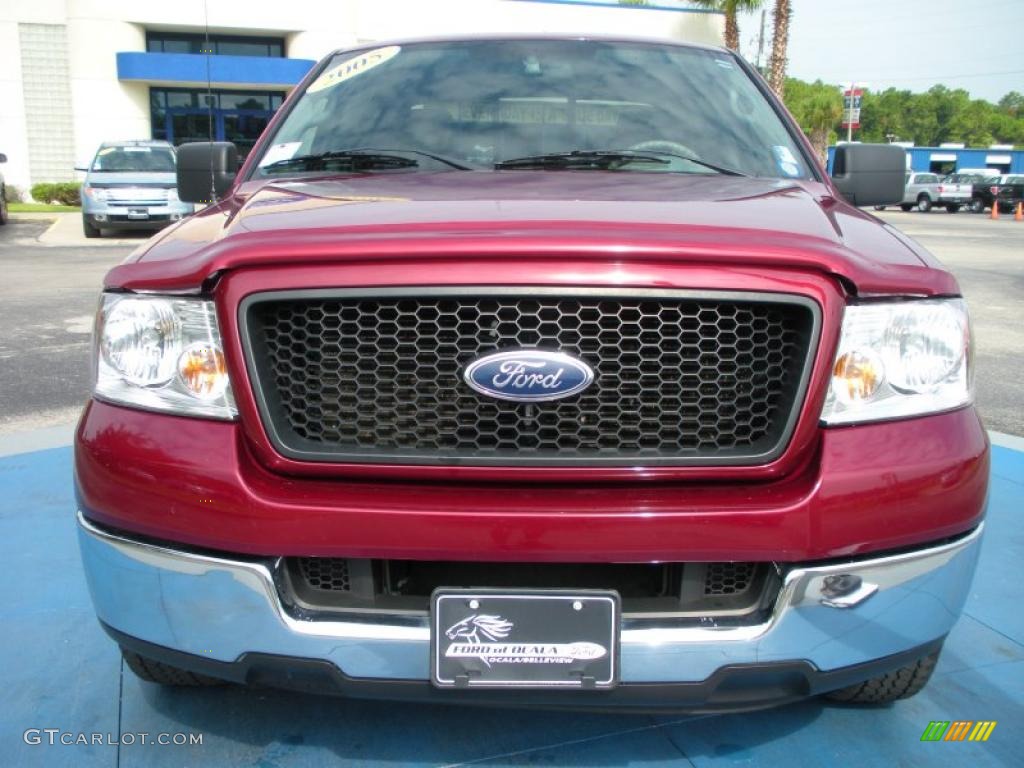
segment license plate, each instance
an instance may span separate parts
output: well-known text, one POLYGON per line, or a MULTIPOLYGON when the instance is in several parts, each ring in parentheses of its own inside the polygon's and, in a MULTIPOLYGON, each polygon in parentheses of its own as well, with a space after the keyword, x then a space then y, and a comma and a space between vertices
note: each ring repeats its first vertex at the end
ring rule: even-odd
POLYGON ((145 219, 149 218, 149 214, 148 210, 144 209, 129 209, 127 214, 129 218, 136 219, 145 219))
POLYGON ((541 590, 516 591, 441 589, 434 592, 431 602, 431 677, 434 685, 443 688, 551 688, 610 689, 617 684, 619 672, 620 597, 617 592, 541 590))

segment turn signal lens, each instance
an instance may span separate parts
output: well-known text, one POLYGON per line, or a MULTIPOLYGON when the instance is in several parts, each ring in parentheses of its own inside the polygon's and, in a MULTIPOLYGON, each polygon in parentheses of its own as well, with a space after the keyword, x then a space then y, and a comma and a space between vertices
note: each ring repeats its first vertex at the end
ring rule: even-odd
POLYGON ((883 367, 877 355, 870 351, 855 350, 841 355, 836 361, 833 371, 832 387, 836 397, 845 404, 851 405, 868 400, 876 394, 884 379, 883 367))
POLYGON ((186 349, 178 359, 178 375, 183 386, 197 397, 206 400, 218 398, 223 394, 229 383, 227 369, 223 353, 217 346, 205 344, 194 344, 186 349))

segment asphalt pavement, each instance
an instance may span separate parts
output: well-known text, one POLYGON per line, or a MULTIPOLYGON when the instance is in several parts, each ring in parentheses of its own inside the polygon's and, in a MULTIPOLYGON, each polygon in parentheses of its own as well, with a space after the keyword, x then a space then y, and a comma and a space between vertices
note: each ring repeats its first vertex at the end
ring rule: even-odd
POLYGON ((921 243, 954 273, 968 302, 976 347, 976 382, 978 407, 987 428, 1024 437, 1024 222, 1013 221, 1013 215, 1002 215, 998 221, 991 221, 988 216, 964 212, 953 214, 938 210, 925 214, 914 211, 906 213, 898 210, 881 212, 880 217, 921 243))
POLYGON ((130 252, 134 245, 116 245, 47 247, 37 241, 52 224, 45 219, 15 220, 0 228, 0 328, 5 329, 0 338, 0 433, 29 430, 75 420, 88 395, 90 372, 90 335, 103 275, 130 252))
MULTIPOLYGON (((0 326, 6 331, 0 338, 0 435, 67 423, 75 419, 88 394, 90 364, 89 347, 92 322, 103 275, 146 238, 143 233, 121 233, 118 240, 75 240, 80 228, 77 215, 66 214, 63 222, 53 229, 45 220, 14 220, 0 230, 0 326)), ((922 243, 956 274, 971 308, 977 349, 977 402, 988 429, 1024 436, 1024 227, 1009 216, 991 222, 986 215, 905 212, 885 211, 879 215, 922 243)))

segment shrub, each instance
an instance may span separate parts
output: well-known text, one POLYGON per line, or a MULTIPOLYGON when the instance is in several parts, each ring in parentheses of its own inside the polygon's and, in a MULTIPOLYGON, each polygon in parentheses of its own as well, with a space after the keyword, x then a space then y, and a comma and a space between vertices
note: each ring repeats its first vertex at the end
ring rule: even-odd
POLYGON ((4 190, 4 197, 6 202, 11 203, 19 203, 23 201, 23 196, 22 192, 18 187, 11 185, 5 185, 4 190))
POLYGON ((70 206, 80 206, 80 184, 76 182, 60 182, 56 183, 38 183, 31 186, 31 195, 34 200, 40 203, 51 204, 58 204, 70 206))
POLYGON ((50 183, 36 183, 31 186, 30 191, 32 199, 39 203, 49 204, 53 196, 54 184, 50 183))
POLYGON ((81 186, 78 182, 64 182, 56 185, 58 187, 56 197, 59 203, 68 206, 81 206, 80 194, 81 186))

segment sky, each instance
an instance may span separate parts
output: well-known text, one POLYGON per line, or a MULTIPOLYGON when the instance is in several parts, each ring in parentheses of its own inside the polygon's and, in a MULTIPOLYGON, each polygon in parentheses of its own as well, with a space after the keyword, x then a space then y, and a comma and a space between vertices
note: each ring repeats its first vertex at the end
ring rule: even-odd
MULTIPOLYGON (((966 90, 974 97, 996 101, 1012 89, 1024 93, 1024 0, 792 0, 793 13, 789 46, 789 75, 808 80, 820 79, 833 84, 856 82, 878 91, 891 86, 921 93, 937 83, 966 90)), ((741 51, 750 61, 756 61, 761 13, 740 15, 741 51)), ((770 50, 772 0, 766 0, 765 61, 770 50)), ((686 0, 651 0, 651 5, 684 7, 690 5, 686 0)), ((584 0, 614 3, 618 0, 584 0)))
MULTIPOLYGON (((789 45, 789 75, 803 79, 839 83, 855 81, 877 91, 890 87, 923 92, 936 83, 967 90, 973 97, 996 101, 1012 89, 1024 93, 1024 0, 982 0, 978 3, 955 0, 794 0, 789 45)), ((739 19, 743 54, 752 61, 756 59, 760 12, 744 15, 739 19)), ((769 0, 766 27, 765 58, 770 48, 771 16, 769 0)))

